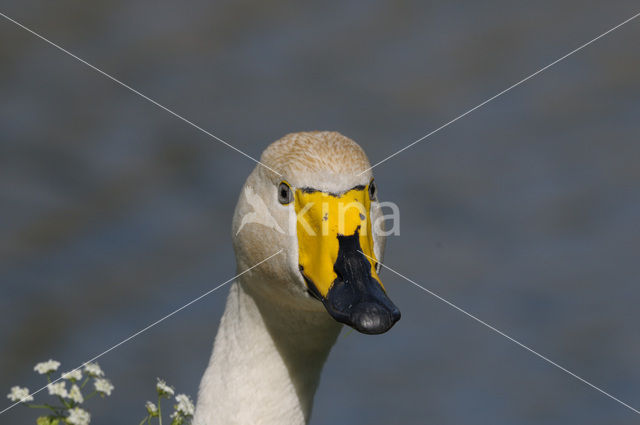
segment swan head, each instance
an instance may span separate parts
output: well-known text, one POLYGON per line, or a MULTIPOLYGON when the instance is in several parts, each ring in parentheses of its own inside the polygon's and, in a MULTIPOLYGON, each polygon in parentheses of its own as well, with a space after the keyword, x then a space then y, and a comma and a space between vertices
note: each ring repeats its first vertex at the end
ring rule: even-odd
POLYGON ((334 320, 348 325, 363 333, 376 334, 387 332, 400 318, 400 312, 388 297, 378 275, 386 241, 381 230, 382 215, 369 162, 362 148, 354 141, 336 132, 304 132, 290 134, 273 143, 263 152, 260 161, 245 183, 234 215, 233 226, 234 244, 239 270, 245 270, 281 249, 280 254, 247 273, 253 291, 284 307, 327 312, 334 320))

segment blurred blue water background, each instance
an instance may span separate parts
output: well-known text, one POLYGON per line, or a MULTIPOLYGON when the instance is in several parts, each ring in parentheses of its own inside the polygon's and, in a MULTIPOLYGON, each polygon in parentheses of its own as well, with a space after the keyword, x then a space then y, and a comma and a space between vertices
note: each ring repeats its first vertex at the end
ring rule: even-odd
MULTIPOLYGON (((640 217, 640 21, 635 21, 374 170, 382 198, 401 206, 401 235, 390 239, 385 263, 631 404, 640 407, 639 261, 640 217)), ((280 1, 1 1, 0 10, 256 157, 268 143, 291 131, 335 129, 361 143, 374 163, 639 11, 637 1, 445 2, 384 1, 303 3, 280 1)), ((70 369, 227 279, 235 274, 229 225, 238 193, 253 163, 3 19, 0 23, 0 391, 18 383, 35 389, 43 383, 32 371, 34 363, 53 357, 70 369)), ((390 333, 375 338, 352 333, 340 339, 326 365, 311 424, 633 424, 639 416, 389 273, 382 273, 385 284, 404 317, 390 333)), ((195 397, 226 297, 222 289, 99 360, 117 388, 109 400, 89 403, 94 424, 137 424, 144 415, 143 401, 153 398, 156 375, 195 397)), ((2 424, 33 424, 34 413, 18 406, 0 417, 2 424)))

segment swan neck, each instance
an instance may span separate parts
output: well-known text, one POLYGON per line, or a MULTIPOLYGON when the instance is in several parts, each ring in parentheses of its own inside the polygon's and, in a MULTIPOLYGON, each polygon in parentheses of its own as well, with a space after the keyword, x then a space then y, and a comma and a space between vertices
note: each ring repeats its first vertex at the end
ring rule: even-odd
POLYGON ((232 285, 214 345, 213 353, 200 386, 194 425, 235 424, 259 423, 267 425, 274 424, 306 424, 310 417, 313 399, 325 360, 340 331, 340 326, 322 310, 312 311, 296 309, 294 303, 279 302, 258 288, 259 282, 239 281, 232 285))

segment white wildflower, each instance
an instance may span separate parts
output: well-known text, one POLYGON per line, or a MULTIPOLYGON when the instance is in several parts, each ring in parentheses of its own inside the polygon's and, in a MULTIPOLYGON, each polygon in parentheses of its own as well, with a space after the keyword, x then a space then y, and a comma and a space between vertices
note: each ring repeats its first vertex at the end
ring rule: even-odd
POLYGON ((68 395, 66 388, 65 389, 66 383, 63 381, 58 382, 52 383, 47 386, 49 394, 58 396, 63 397, 67 397, 68 395))
POLYGON ((82 379, 82 373, 80 369, 76 369, 62 374, 62 378, 65 379, 75 381, 73 380, 78 381, 82 379))
POLYGON ((178 394, 174 399, 179 403, 175 407, 176 411, 187 417, 193 416, 195 409, 193 403, 188 395, 184 394, 178 394))
POLYGON ((84 399, 82 394, 78 385, 74 384, 69 391, 68 397, 72 400, 77 403, 83 403, 84 399))
POLYGON ((60 365, 60 362, 50 359, 47 361, 39 363, 34 366, 34 371, 38 372, 40 374, 45 374, 56 371, 60 365))
POLYGON ((86 411, 78 407, 76 407, 69 410, 69 414, 66 419, 66 423, 73 425, 88 425, 91 419, 90 414, 86 411))
POLYGON ((156 405, 150 401, 147 401, 145 404, 146 409, 149 415, 153 416, 152 417, 157 415, 158 413, 158 409, 156 405))
POLYGON ((96 377, 103 377, 104 373, 98 364, 99 363, 87 363, 84 367, 84 371, 91 376, 96 377))
POLYGON ((24 388, 17 386, 13 386, 10 393, 6 396, 13 402, 26 402, 34 400, 33 396, 29 395, 29 390, 25 386, 24 388))
POLYGON ((159 378, 157 378, 157 383, 156 387, 157 391, 160 396, 166 395, 169 396, 173 396, 174 394, 174 389, 165 383, 165 381, 159 378))
POLYGON ((100 378, 94 381, 95 390, 104 395, 110 396, 112 391, 114 387, 109 380, 100 378))

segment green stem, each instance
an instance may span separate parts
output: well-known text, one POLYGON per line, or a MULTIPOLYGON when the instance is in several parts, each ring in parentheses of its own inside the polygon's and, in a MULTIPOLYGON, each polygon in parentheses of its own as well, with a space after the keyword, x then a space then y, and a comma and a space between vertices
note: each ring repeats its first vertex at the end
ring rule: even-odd
POLYGON ((71 407, 72 406, 68 403, 67 403, 65 399, 59 396, 58 395, 59 400, 63 405, 66 409, 70 409, 71 407))
POLYGON ((90 399, 96 395, 99 392, 95 391, 93 392, 83 399, 86 401, 90 399))
POLYGON ((161 402, 161 398, 162 398, 159 394, 158 399, 158 417, 159 425, 162 425, 162 419, 161 402))
MULTIPOLYGON (((25 403, 26 406, 30 408, 40 408, 49 409, 55 412, 57 412, 57 408, 56 408, 50 405, 46 404, 41 405, 33 404, 27 404, 25 403)), ((58 408, 58 409, 62 409, 60 408, 58 408)))
POLYGON ((147 415, 139 424, 139 425, 143 425, 146 420, 148 423, 149 415, 147 415))
POLYGON ((81 385, 80 387, 82 390, 90 379, 90 376, 87 376, 84 381, 81 385))

